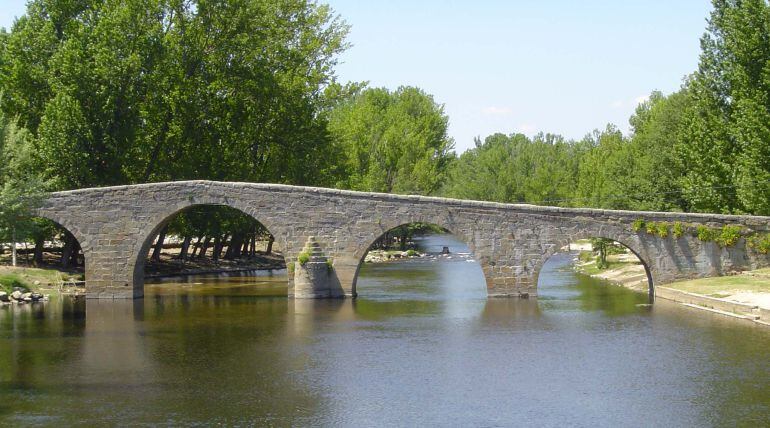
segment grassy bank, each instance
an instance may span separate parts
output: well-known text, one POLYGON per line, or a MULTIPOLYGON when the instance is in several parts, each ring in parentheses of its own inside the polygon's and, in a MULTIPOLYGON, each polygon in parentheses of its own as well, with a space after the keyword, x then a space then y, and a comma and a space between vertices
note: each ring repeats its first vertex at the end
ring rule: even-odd
POLYGON ((82 279, 82 274, 71 274, 52 269, 45 269, 26 267, 22 267, 0 266, 0 290, 8 292, 12 292, 14 287, 19 287, 31 291, 50 294, 59 291, 61 285, 82 279))
POLYGON ((706 278, 692 280, 682 281, 666 284, 667 287, 679 290, 703 295, 711 297, 724 298, 728 298, 735 295, 745 293, 770 293, 770 268, 743 272, 736 275, 706 278))

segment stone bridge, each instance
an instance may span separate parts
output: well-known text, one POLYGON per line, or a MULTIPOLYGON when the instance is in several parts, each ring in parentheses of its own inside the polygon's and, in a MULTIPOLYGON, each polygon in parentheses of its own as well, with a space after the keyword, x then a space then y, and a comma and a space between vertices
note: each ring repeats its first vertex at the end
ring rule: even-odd
POLYGON ((770 266, 770 257, 748 247, 746 238, 742 238, 734 245, 723 248, 713 242, 702 242, 692 232, 697 224, 717 228, 726 225, 741 225, 744 235, 770 231, 770 217, 620 211, 536 206, 359 192, 283 185, 202 181, 186 181, 85 189, 53 193, 43 203, 36 214, 54 221, 67 229, 78 239, 84 253, 87 298, 136 298, 144 296, 144 263, 149 249, 159 231, 178 213, 193 206, 208 204, 228 206, 248 214, 263 224, 276 238, 275 244, 283 253, 290 273, 289 295, 296 297, 332 297, 355 296, 358 272, 369 246, 389 229, 412 222, 427 222, 443 227, 468 244, 484 273, 489 296, 535 296, 539 270, 549 257, 571 241, 584 238, 603 237, 622 243, 634 252, 645 265, 652 295, 654 285, 681 279, 720 275, 733 271, 770 266), (679 238, 670 233, 666 238, 633 229, 632 225, 636 219, 659 222, 681 222, 688 225, 689 231, 679 238), (312 248, 314 253, 309 263, 301 264, 296 260, 303 249, 312 248), (325 258, 331 259, 332 267, 316 262, 325 258))

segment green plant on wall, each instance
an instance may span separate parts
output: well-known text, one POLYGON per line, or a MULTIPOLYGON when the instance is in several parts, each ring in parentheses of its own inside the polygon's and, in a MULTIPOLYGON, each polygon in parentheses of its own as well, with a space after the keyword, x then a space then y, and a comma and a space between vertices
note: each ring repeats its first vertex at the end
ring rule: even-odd
POLYGON ((742 227, 735 225, 727 225, 723 226, 719 235, 716 239, 716 241, 720 246, 725 247, 729 247, 735 245, 741 237, 741 233, 742 227))
POLYGON ((757 251, 762 254, 766 254, 770 253, 770 233, 763 234, 759 234, 750 236, 747 241, 749 247, 757 251))
POLYGON ((632 230, 637 233, 641 231, 645 228, 645 221, 642 219, 636 219, 632 224, 632 230))
POLYGON ((325 263, 326 263, 327 267, 329 270, 333 270, 333 262, 332 258, 328 258, 325 263))
POLYGON ((664 238, 668 237, 669 233, 669 227, 668 223, 662 222, 658 223, 657 224, 656 231, 658 236, 662 238, 664 238))
POLYGON ((308 253, 304 252, 303 252, 298 255, 298 262, 301 264, 299 265, 304 265, 310 260, 310 256, 308 253))
POLYGON ((685 230, 684 231, 684 227, 681 222, 677 221, 678 222, 674 222, 672 230, 673 235, 677 238, 681 238, 684 234, 685 230))
POLYGON ((697 237, 700 241, 707 242, 715 241, 718 235, 717 230, 704 225, 698 225, 696 231, 697 229, 697 237))
POLYGON ((652 235, 656 234, 657 230, 657 224, 654 222, 646 222, 645 227, 645 229, 647 233, 652 235))

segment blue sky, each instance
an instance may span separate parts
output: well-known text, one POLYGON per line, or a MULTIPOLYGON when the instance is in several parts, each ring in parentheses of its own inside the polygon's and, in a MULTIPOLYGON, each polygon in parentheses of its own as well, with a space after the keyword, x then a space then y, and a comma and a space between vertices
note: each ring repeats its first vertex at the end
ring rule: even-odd
MULTIPOLYGON (((551 0, 485 1, 393 0, 389 1, 327 0, 331 7, 351 25, 349 41, 353 46, 341 56, 337 72, 341 81, 369 81, 371 86, 382 86, 394 89, 401 85, 417 86, 432 94, 437 102, 444 104, 450 119, 450 132, 459 153, 472 146, 474 136, 485 136, 495 132, 533 134, 541 130, 577 139, 594 129, 613 123, 625 131, 636 104, 655 89, 668 93, 678 89, 684 76, 697 69, 700 39, 711 7, 709 0, 605 0, 551 0)), ((24 13, 25 2, 0 0, 0 26, 10 27, 14 17, 24 13)))

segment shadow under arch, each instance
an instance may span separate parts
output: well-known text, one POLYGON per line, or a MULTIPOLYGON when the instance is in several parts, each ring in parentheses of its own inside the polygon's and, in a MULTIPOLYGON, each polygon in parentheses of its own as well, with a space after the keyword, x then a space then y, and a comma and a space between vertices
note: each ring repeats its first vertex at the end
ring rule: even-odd
POLYGON ((145 276, 145 267, 148 254, 151 247, 162 230, 181 214, 202 207, 220 207, 235 211, 246 217, 257 222, 274 237, 273 250, 283 254, 282 239, 279 238, 269 226, 253 215, 236 206, 230 204, 215 202, 197 202, 174 210, 170 213, 166 213, 164 218, 156 223, 149 233, 146 233, 136 253, 133 270, 133 298, 140 298, 144 296, 145 276))
POLYGON ((461 234, 456 233, 451 227, 447 227, 444 222, 436 221, 425 221, 421 220, 403 221, 398 221, 389 223, 376 232, 371 234, 363 241, 367 243, 366 247, 361 247, 355 254, 355 259, 357 263, 352 283, 352 297, 358 297, 358 281, 360 277, 361 269, 365 262, 367 254, 372 250, 374 245, 384 236, 393 231, 405 226, 420 224, 437 228, 442 230, 445 234, 450 235, 467 246, 472 260, 479 266, 482 274, 485 286, 485 293, 489 293, 489 285, 488 272, 489 266, 486 266, 482 258, 479 257, 471 239, 461 234))
MULTIPOLYGON (((31 266, 51 268, 61 272, 78 273, 82 270, 85 279, 87 280, 90 255, 90 243, 77 227, 68 227, 65 221, 55 216, 40 212, 34 212, 22 221, 30 223, 24 227, 23 235, 17 235, 17 248, 18 256, 22 262, 29 262, 31 266), (30 259, 30 253, 29 242, 33 245, 30 259), (25 244, 22 249, 19 244, 25 244), (79 260, 82 254, 82 262, 79 260)), ((62 279, 65 284, 70 281, 62 279)))
POLYGON ((648 287, 648 297, 650 303, 654 302, 655 296, 655 286, 654 277, 651 270, 650 265, 646 259, 642 256, 640 250, 626 239, 614 237, 609 234, 604 233, 602 234, 583 234, 565 239, 554 245, 547 251, 536 267, 537 274, 535 278, 535 284, 538 284, 540 273, 547 260, 557 253, 564 252, 563 249, 572 243, 580 240, 599 239, 605 239, 616 243, 627 249, 637 258, 644 269, 648 287))

